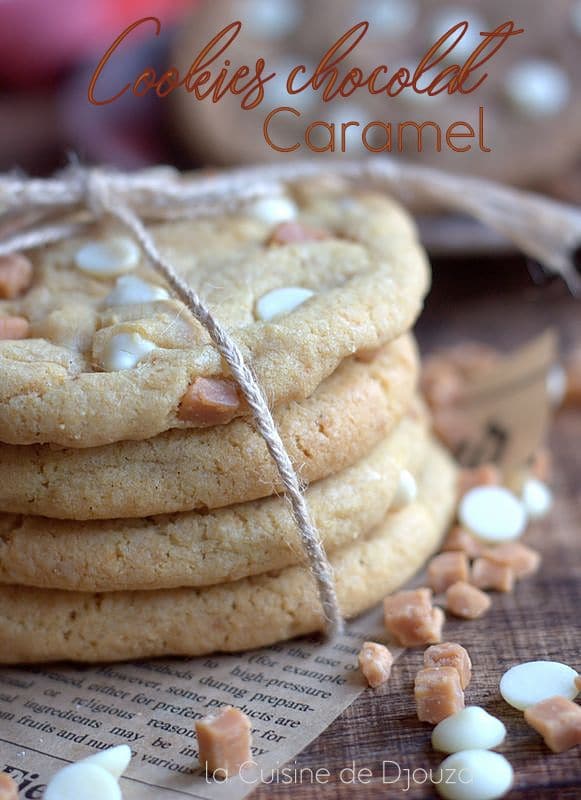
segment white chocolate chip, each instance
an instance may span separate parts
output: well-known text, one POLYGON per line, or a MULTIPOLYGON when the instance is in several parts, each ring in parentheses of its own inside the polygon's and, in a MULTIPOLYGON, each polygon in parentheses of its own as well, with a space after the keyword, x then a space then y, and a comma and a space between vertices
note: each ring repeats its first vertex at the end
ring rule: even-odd
POLYGON ((59 771, 50 779, 43 800, 85 800, 122 800, 122 794, 118 782, 108 771, 97 765, 84 762, 79 762, 68 766, 59 771))
POLYGON ((418 491, 416 481, 413 475, 405 468, 400 471, 398 487, 395 495, 392 501, 391 510, 399 510, 413 502, 416 499, 418 491))
POLYGON ((257 38, 263 38, 271 40, 289 36, 298 26, 301 19, 301 10, 296 0, 253 0, 242 0, 239 4, 237 19, 241 19, 245 26, 247 34, 257 38))
POLYGON ((552 507, 553 503, 553 496, 551 491, 545 483, 535 478, 528 478, 525 482, 522 489, 522 501, 529 519, 540 519, 546 516, 552 507))
POLYGON ((140 258, 140 251, 138 246, 131 238, 118 236, 101 241, 91 241, 82 246, 75 255, 75 262, 78 269, 94 277, 103 278, 108 278, 128 272, 138 265, 140 258))
POLYGON ((507 98, 515 109, 523 115, 528 117, 556 115, 566 107, 569 101, 571 93, 571 85, 567 73, 556 63, 540 59, 531 59, 522 62, 513 67, 506 76, 505 91, 507 98))
POLYGON ((290 198, 280 195, 260 198, 251 203, 249 207, 250 213, 257 218, 266 223, 274 225, 285 221, 294 220, 297 216, 298 210, 296 205, 290 198))
POLYGON ((263 321, 268 321, 280 315, 289 313, 301 305, 315 294, 312 290, 300 287, 286 287, 270 291, 259 299, 256 304, 256 313, 258 318, 263 321))
POLYGON ((149 283, 133 275, 125 275, 117 279, 115 287, 107 296, 103 302, 106 307, 113 306, 145 303, 168 298, 169 294, 164 288, 149 283))
POLYGON ((84 759, 78 763, 93 764, 99 767, 110 773, 117 781, 128 767, 131 759, 131 750, 129 746, 124 744, 106 749, 84 759))
POLYGON ((565 397, 567 390, 567 375, 565 369, 559 364, 555 364, 548 370, 546 381, 546 389, 549 400, 553 407, 559 407, 562 403, 565 397))
POLYGON ((575 682, 578 673, 569 666, 558 662, 546 661, 533 661, 523 663, 510 668, 502 677, 500 683, 500 693, 507 703, 519 710, 523 710, 543 700, 556 696, 561 696, 571 700, 579 694, 575 682))
POLYGON ((503 742, 506 736, 506 729, 503 723, 480 707, 476 706, 468 706, 443 720, 436 726, 432 733, 432 745, 434 749, 448 753, 453 753, 468 749, 483 749, 487 750, 498 746, 503 742))
MULTIPOLYGON (((468 22, 468 26, 464 34, 445 59, 456 63, 461 62, 467 58, 484 39, 480 35, 481 31, 487 31, 487 24, 481 16, 464 7, 451 7, 440 10, 432 21, 430 45, 435 43, 441 36, 461 22, 468 22)), ((450 36, 444 46, 446 50, 459 35, 459 31, 450 36)))
POLYGON ((156 349, 156 345, 152 342, 142 337, 137 333, 119 333, 111 338, 107 344, 103 360, 103 368, 107 371, 117 371, 134 368, 142 358, 152 351, 156 349))
POLYGON ((467 492, 460 502, 458 513, 459 521, 477 537, 488 542, 498 542, 512 540, 521 536, 525 529, 527 518, 524 506, 516 496, 507 489, 497 486, 479 486, 467 492))
POLYGON ((393 38, 406 35, 414 28, 419 16, 419 9, 415 0, 361 0, 358 5, 357 12, 358 21, 363 20, 368 21, 370 25, 368 36, 372 38, 378 38, 383 35, 393 38))
POLYGON ((512 767, 505 757, 498 753, 482 749, 471 749, 458 752, 445 759, 440 766, 440 770, 435 774, 434 779, 438 793, 446 800, 495 800, 504 796, 512 786, 514 778, 514 772, 512 767))

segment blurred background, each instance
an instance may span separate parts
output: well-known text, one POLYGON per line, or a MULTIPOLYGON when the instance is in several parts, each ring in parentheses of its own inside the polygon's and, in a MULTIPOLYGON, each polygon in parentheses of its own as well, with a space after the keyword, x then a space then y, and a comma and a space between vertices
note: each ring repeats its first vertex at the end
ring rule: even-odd
MULTIPOLYGON (((73 154, 88 164, 109 164, 127 170, 165 162, 184 169, 250 163, 283 157, 265 145, 261 124, 270 109, 287 104, 299 108, 303 117, 295 122, 287 114, 281 135, 297 140, 309 121, 381 120, 432 119, 446 127, 454 119, 475 120, 480 105, 485 106, 490 154, 437 152, 428 146, 420 155, 411 148, 404 157, 444 169, 484 176, 541 192, 570 203, 581 204, 581 0, 353 0, 35 0, 0 0, 0 170, 20 169, 41 176, 63 167, 73 154), (428 98, 408 93, 397 99, 374 98, 364 93, 323 105, 312 91, 289 99, 283 80, 273 81, 265 100, 256 111, 240 111, 239 98, 198 102, 182 88, 161 99, 151 92, 137 99, 129 91, 111 105, 91 106, 87 94, 90 78, 107 48, 128 25, 148 15, 161 19, 161 34, 155 37, 153 24, 141 25, 124 41, 101 76, 98 92, 113 94, 151 65, 158 75, 174 64, 184 75, 201 46, 235 18, 244 22, 244 31, 228 54, 232 61, 252 64, 261 55, 272 69, 285 75, 294 64, 315 65, 328 47, 354 23, 368 19, 371 28, 344 69, 355 65, 368 70, 383 62, 392 68, 415 63, 440 34, 462 19, 471 24, 460 51, 471 52, 477 30, 489 30, 511 18, 526 32, 507 44, 491 61, 488 80, 474 95, 428 98)), ((438 277, 425 320, 437 340, 455 339, 467 326, 487 340, 516 325, 519 340, 548 322, 559 323, 565 340, 579 339, 578 311, 561 314, 562 302, 570 309, 564 285, 513 251, 507 243, 465 218, 425 216, 419 222, 438 277), (497 298, 501 292, 505 309, 513 299, 516 315, 508 325, 491 327, 485 297, 497 298), (445 313, 448 325, 438 325, 445 313)), ((362 154, 360 138, 347 139, 347 157, 362 154)))

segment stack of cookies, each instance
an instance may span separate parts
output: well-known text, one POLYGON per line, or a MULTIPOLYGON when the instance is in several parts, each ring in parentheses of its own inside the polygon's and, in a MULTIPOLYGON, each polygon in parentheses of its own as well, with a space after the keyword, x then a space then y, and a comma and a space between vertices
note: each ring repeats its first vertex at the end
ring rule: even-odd
MULTIPOLYGON (((162 655, 190 655, 252 648, 322 628, 325 620, 277 472, 236 385, 203 328, 169 292, 131 238, 107 220, 81 236, 0 262, 0 527, 0 661, 9 663, 63 659, 94 661, 162 655)), ((426 259, 408 214, 386 197, 320 178, 289 186, 285 192, 251 202, 239 213, 149 226, 160 250, 192 285, 238 343, 264 389, 332 565, 340 604, 346 617, 362 612, 412 576, 439 544, 455 505, 455 467, 430 437, 428 417, 416 394, 420 363, 411 331, 430 281, 426 259)))

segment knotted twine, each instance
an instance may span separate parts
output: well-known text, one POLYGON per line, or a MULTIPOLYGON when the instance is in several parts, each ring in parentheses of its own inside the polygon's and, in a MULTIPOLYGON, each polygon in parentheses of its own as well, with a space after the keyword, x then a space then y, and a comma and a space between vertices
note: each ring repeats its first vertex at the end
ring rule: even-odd
POLYGON ((570 256, 581 241, 581 212, 573 207, 475 178, 457 177, 436 170, 413 166, 387 158, 377 157, 361 162, 340 162, 331 167, 311 162, 243 169, 209 176, 181 176, 171 168, 156 168, 129 175, 75 166, 50 179, 33 179, 11 174, 0 176, 0 213, 5 214, 5 228, 13 233, 0 238, 0 256, 56 242, 83 232, 89 223, 108 214, 132 234, 153 266, 206 331, 229 368, 250 409, 256 426, 277 468, 296 523, 311 573, 316 583, 328 635, 340 633, 343 624, 330 565, 308 509, 299 480, 273 420, 265 395, 239 347, 194 291, 179 275, 157 248, 141 219, 193 218, 237 211, 249 200, 284 192, 284 182, 331 172, 353 181, 365 181, 392 192, 402 200, 438 209, 447 208, 468 213, 514 242, 523 252, 563 277, 573 294, 581 293, 581 281, 570 256), (58 215, 65 217, 64 221, 54 221, 58 215))

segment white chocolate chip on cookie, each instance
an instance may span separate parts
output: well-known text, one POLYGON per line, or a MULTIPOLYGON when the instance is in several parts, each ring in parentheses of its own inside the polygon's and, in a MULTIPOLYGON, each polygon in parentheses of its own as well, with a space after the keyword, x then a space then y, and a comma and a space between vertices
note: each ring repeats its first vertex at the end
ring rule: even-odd
POLYGON ((256 304, 256 314, 258 318, 263 321, 268 321, 281 315, 289 313, 301 305, 315 294, 312 290, 301 287, 285 287, 270 291, 261 297, 256 304))
POLYGON ((152 342, 142 337, 137 333, 119 333, 111 338, 106 346, 102 365, 104 370, 109 372, 130 369, 136 366, 142 358, 152 351, 156 349, 156 345, 152 342))
POLYGON ((514 494, 502 487, 496 486, 481 486, 468 491, 460 502, 458 514, 461 524, 479 538, 489 542, 498 542, 512 540, 521 536, 525 529, 527 518, 525 507, 514 494))
POLYGON ((505 91, 507 98, 513 107, 524 116, 530 117, 555 115, 563 110, 568 104, 571 93, 571 86, 569 78, 564 70, 556 63, 540 59, 531 59, 522 62, 513 67, 507 75, 505 87, 505 91))
POLYGON ((91 241, 81 246, 75 255, 75 262, 78 269, 94 277, 107 278, 128 272, 136 267, 140 258, 140 251, 138 246, 131 238, 118 236, 109 238, 105 241, 91 241))
POLYGON ((122 800, 122 794, 117 781, 110 773, 101 767, 94 764, 79 762, 68 766, 56 773, 49 782, 44 796, 44 800, 102 800, 122 800))
POLYGON ((545 483, 535 478, 530 478, 525 481, 522 491, 522 501, 529 519, 535 520, 545 517, 551 509, 553 502, 553 496, 551 491, 545 483))
POLYGON ((124 275, 117 279, 115 287, 107 296, 103 302, 106 307, 111 306, 136 304, 147 303, 157 300, 168 299, 169 293, 162 287, 151 284, 133 275, 124 275))
POLYGON ((259 198, 249 206, 249 210, 252 215, 262 221, 269 224, 276 224, 295 219, 297 215, 297 206, 290 198, 282 195, 259 198))
POLYGON ((391 509, 394 510, 399 510, 413 502, 416 499, 418 490, 416 480, 409 470, 403 468, 400 472, 398 487, 395 495, 393 499, 391 509))

